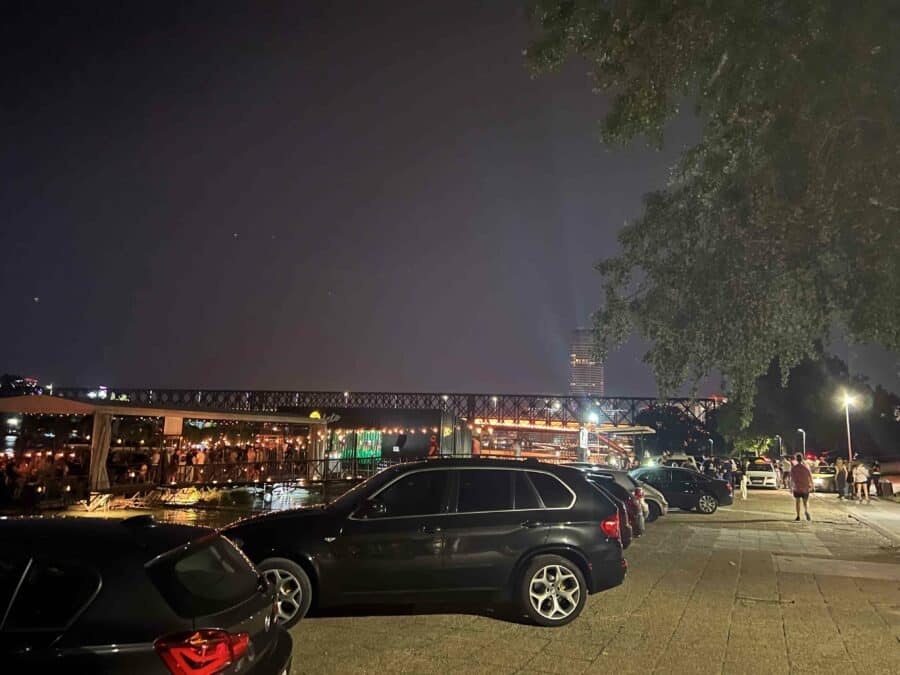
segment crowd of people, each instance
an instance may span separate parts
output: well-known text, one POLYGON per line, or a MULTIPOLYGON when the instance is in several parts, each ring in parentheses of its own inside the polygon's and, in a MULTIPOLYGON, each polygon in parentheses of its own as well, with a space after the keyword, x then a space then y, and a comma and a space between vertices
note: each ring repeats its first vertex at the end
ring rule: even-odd
POLYGON ((252 445, 236 446, 217 445, 210 447, 200 444, 192 446, 154 448, 146 453, 114 452, 111 456, 109 464, 111 482, 115 484, 134 483, 195 483, 233 480, 252 481, 265 479, 272 464, 282 465, 304 459, 305 455, 302 450, 290 444, 272 447, 252 445))
POLYGON ((76 452, 70 453, 47 451, 35 451, 14 455, 0 455, 0 504, 21 500, 29 501, 49 489, 63 492, 68 485, 70 494, 74 488, 80 486, 87 471, 76 452))

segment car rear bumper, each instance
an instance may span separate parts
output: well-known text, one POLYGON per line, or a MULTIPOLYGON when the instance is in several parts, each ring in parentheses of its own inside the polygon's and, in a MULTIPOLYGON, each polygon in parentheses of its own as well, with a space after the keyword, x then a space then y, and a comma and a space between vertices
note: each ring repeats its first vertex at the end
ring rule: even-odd
POLYGON ((283 629, 279 628, 279 635, 275 644, 268 650, 263 658, 254 662, 250 669, 243 672, 249 675, 290 675, 292 656, 292 637, 283 629))
POLYGON ((724 494, 719 497, 719 506, 729 506, 733 504, 733 494, 724 494))
POLYGON ((778 478, 774 476, 754 476, 750 475, 748 478, 748 483, 749 487, 764 487, 775 488, 779 487, 778 478))
POLYGON ((597 551, 591 561, 592 575, 592 586, 589 592, 594 593, 614 587, 622 584, 627 573, 627 562, 618 548, 607 551, 597 551))

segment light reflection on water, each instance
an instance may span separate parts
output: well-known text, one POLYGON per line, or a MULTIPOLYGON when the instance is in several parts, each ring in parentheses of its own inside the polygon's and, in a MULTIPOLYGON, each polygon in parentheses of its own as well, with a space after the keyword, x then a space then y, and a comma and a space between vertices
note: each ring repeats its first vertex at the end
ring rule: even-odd
MULTIPOLYGON (((150 514, 161 522, 218 528, 245 517, 258 514, 315 505, 323 502, 322 490, 276 486, 268 495, 264 490, 251 488, 243 490, 244 505, 223 507, 207 506, 186 506, 115 509, 87 513, 83 511, 70 511, 67 515, 116 518, 150 514)), ((345 490, 341 488, 327 492, 330 502, 345 490)))

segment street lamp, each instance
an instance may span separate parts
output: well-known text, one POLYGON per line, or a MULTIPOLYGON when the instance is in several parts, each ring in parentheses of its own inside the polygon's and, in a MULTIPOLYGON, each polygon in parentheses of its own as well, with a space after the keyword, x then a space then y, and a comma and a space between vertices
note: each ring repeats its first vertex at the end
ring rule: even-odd
POLYGON ((711 452, 711 456, 714 456, 714 442, 712 438, 709 438, 708 441, 709 445, 710 443, 711 452))
POLYGON ((803 455, 805 459, 806 457, 806 433, 804 429, 798 427, 797 431, 802 434, 802 445, 803 455))
POLYGON ((843 402, 845 410, 845 415, 848 449, 848 457, 850 464, 852 464, 853 458, 851 438, 850 428, 849 407, 855 403, 855 398, 845 391, 843 397, 843 402))
POLYGON ((777 434, 776 433, 776 437, 778 441, 779 445, 779 456, 783 456, 783 440, 781 436, 777 434))

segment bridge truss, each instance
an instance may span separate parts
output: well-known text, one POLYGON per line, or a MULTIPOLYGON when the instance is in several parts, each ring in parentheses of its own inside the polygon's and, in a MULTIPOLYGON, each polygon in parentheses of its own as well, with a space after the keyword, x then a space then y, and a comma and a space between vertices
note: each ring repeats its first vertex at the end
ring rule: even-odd
POLYGON ((54 390, 54 395, 77 400, 92 400, 103 399, 120 403, 167 408, 248 412, 295 412, 299 410, 376 409, 440 410, 464 421, 484 423, 495 422, 569 428, 587 423, 616 426, 634 426, 641 412, 650 408, 666 406, 678 408, 702 422, 708 413, 720 405, 724 399, 712 398, 594 397, 539 394, 495 394, 286 391, 180 389, 113 389, 62 388, 54 390))

